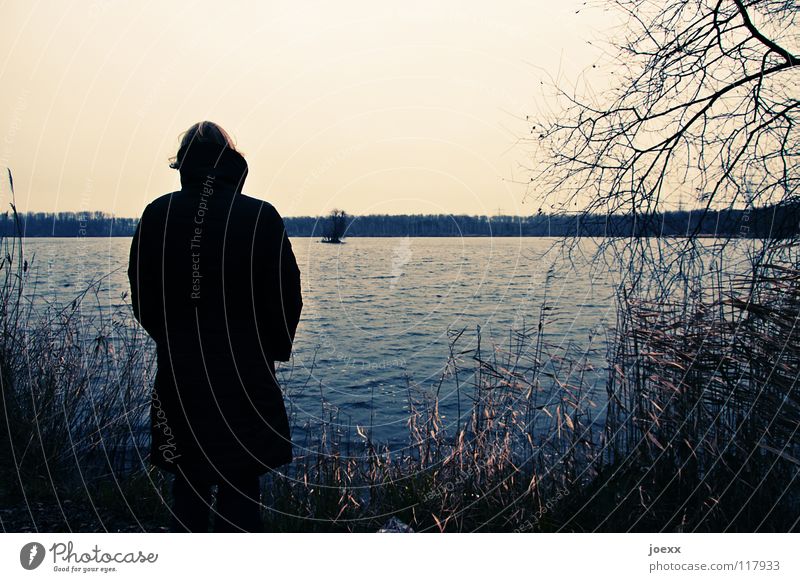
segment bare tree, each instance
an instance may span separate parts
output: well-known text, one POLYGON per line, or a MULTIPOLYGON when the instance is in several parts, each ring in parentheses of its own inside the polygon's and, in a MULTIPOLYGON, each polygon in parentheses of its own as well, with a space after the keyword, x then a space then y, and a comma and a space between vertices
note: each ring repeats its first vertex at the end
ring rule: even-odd
MULTIPOLYGON (((582 91, 557 89, 563 107, 549 119, 537 119, 531 131, 538 148, 531 184, 542 206, 552 211, 631 216, 645 225, 664 210, 675 209, 678 197, 684 196, 700 211, 749 208, 797 203, 798 178, 798 94, 800 63, 798 55, 797 1, 793 0, 669 0, 660 3, 647 0, 612 0, 599 3, 623 14, 622 35, 611 43, 611 62, 595 65, 612 80, 609 89, 595 95, 588 86, 582 91)), ((687 245, 695 243, 691 231, 687 245)))
POLYGON ((347 228, 347 220, 348 216, 344 210, 334 209, 329 212, 323 232, 323 237, 322 242, 336 244, 341 243, 347 228))
MULTIPOLYGON (((766 516, 744 526, 740 519, 755 497, 776 508, 790 489, 797 465, 762 454, 766 445, 778 451, 797 450, 798 407, 797 356, 792 347, 800 319, 795 295, 800 251, 796 234, 798 201, 799 110, 798 9, 796 0, 605 0, 599 4, 621 12, 621 33, 609 48, 610 62, 598 62, 585 78, 602 76, 603 88, 584 83, 577 90, 557 91, 564 107, 549 119, 536 120, 532 136, 539 147, 530 184, 550 211, 632 217, 646 233, 655 230, 665 210, 675 210, 680 199, 703 217, 711 211, 740 210, 743 245, 730 245, 728 240, 700 241, 696 230, 679 239, 640 237, 613 231, 597 251, 621 271, 616 322, 609 344, 607 443, 613 459, 578 512, 597 506, 606 493, 617 505, 599 520, 600 526, 626 511, 632 517, 629 532, 662 510, 668 517, 657 526, 669 530, 695 520, 686 532, 709 526, 709 519, 718 516, 724 528, 763 528, 766 516), (769 206, 795 221, 790 241, 752 239, 747 217, 769 206), (775 493, 764 490, 738 497, 738 491, 777 482, 775 493), (753 255, 736 265, 741 248, 753 255)), ((776 527, 792 530, 798 524, 792 520, 776 527)))

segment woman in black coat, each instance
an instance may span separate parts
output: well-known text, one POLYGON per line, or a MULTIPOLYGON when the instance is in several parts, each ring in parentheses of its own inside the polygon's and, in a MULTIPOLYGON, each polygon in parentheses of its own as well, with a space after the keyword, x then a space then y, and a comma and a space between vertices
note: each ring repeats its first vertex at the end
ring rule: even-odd
POLYGON ((180 530, 208 531, 212 486, 218 484, 215 531, 257 531, 260 526, 259 509, 260 475, 292 460, 289 424, 273 362, 289 360, 302 305, 299 270, 280 215, 272 205, 240 193, 249 168, 223 129, 210 122, 200 122, 186 132, 171 167, 179 169, 182 189, 154 200, 145 209, 132 241, 128 271, 134 315, 156 343, 158 368, 151 403, 151 463, 175 474, 173 512, 180 530))

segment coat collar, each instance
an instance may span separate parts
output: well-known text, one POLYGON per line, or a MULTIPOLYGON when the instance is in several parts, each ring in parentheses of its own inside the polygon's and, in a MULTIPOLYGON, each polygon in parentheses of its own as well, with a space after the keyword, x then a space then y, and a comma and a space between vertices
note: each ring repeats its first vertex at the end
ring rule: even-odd
POLYGON ((189 189, 194 188, 212 178, 216 189, 237 193, 241 193, 248 171, 248 165, 242 155, 226 146, 214 143, 196 141, 185 148, 181 148, 177 155, 182 189, 189 189))

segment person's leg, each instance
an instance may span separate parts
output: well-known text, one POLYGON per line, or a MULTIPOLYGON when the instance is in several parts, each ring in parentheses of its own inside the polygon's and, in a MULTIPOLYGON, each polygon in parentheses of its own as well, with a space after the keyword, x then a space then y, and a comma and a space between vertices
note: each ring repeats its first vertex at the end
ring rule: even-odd
POLYGON ((260 514, 260 481, 258 475, 246 474, 235 474, 219 481, 216 506, 214 528, 214 532, 258 532, 262 530, 262 524, 260 514))
POLYGON ((181 473, 177 473, 173 482, 173 532, 208 532, 209 519, 212 499, 212 482, 206 478, 189 478, 181 473))

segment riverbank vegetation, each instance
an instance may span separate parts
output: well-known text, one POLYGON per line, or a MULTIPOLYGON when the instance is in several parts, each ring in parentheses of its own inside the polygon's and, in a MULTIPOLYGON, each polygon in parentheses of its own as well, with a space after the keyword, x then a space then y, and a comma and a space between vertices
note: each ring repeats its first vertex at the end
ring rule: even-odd
MULTIPOLYGON (((512 331, 502 345, 486 345, 479 330, 451 330, 451 354, 435 391, 408 384, 407 446, 391 449, 372 439, 370 426, 345 426, 338 411, 322 397, 323 421, 302 427, 307 440, 295 443, 296 461, 264 479, 264 526, 267 531, 375 531, 392 516, 421 531, 796 531, 800 512, 797 478, 800 470, 800 393, 797 380, 800 369, 800 262, 795 244, 777 248, 770 263, 709 283, 708 277, 684 277, 688 292, 680 302, 668 303, 632 298, 624 286, 618 297, 618 321, 613 328, 595 331, 594 346, 550 345, 546 340, 549 320, 561 316, 545 297, 532 321, 512 331), (589 365, 588 349, 606 349, 608 366, 600 370, 589 365), (459 415, 443 419, 438 406, 445 399, 460 399, 459 415)), ((90 307, 96 298, 92 284, 68 304, 34 309, 35 295, 25 287, 30 266, 21 240, 5 239, 0 301, 3 335, 0 351, 2 489, 0 493, 0 520, 5 531, 162 531, 169 527, 169 477, 148 465, 147 405, 154 363, 151 345, 124 308, 106 316, 90 307)), ((282 371, 287 398, 299 390, 317 389, 287 368, 282 371)))

